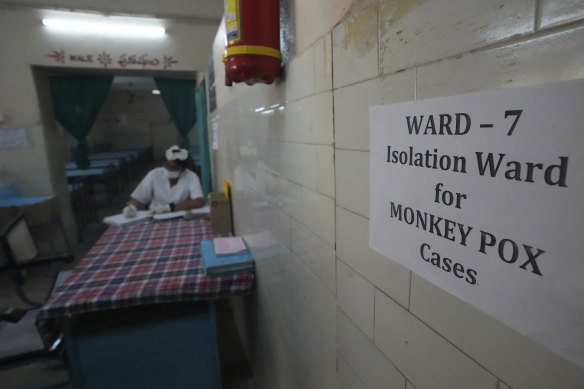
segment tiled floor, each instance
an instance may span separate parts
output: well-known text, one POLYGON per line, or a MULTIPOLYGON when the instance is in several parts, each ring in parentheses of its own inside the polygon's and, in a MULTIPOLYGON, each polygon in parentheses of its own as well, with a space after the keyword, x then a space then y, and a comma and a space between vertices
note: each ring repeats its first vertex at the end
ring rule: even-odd
MULTIPOLYGON (((251 389, 255 387, 250 371, 249 365, 242 356, 241 343, 237 333, 232 315, 226 304, 220 305, 217 311, 218 333, 220 340, 220 354, 222 373, 223 389, 251 389)), ((34 363, 14 369, 0 371, 0 389, 13 389, 44 388, 50 384, 68 379, 68 371, 62 364, 46 363, 34 363)), ((76 258, 75 262, 82 258, 89 249, 108 227, 102 223, 95 223, 88 226, 84 233, 84 240, 75 244, 74 250, 76 258)), ((103 206, 99 208, 98 221, 106 216, 120 212, 131 191, 142 176, 130 183, 124 191, 115 197, 111 205, 107 207, 103 206)), ((7 279, 0 277, 0 306, 14 306, 18 303, 12 296, 10 285, 7 279)), ((49 285, 45 282, 31 282, 37 289, 33 291, 40 298, 49 285)), ((68 384, 62 388, 70 388, 68 384)))

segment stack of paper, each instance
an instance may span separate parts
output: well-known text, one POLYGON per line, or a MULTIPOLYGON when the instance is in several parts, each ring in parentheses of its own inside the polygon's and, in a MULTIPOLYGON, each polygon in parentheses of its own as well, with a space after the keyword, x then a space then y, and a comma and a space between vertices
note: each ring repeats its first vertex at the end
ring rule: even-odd
POLYGON ((139 210, 137 216, 129 218, 124 216, 123 214, 119 214, 106 217, 103 220, 104 223, 117 226, 127 225, 151 219, 158 220, 165 220, 182 217, 186 219, 189 219, 197 217, 208 216, 209 212, 209 206, 205 205, 204 207, 187 211, 180 211, 158 214, 153 215, 147 210, 139 210))
POLYGON ((190 210, 186 211, 179 211, 156 214, 153 217, 154 220, 165 220, 182 217, 186 219, 189 219, 202 216, 208 216, 209 212, 209 205, 205 205, 204 207, 190 210))
POLYGON ((171 219, 184 217, 186 215, 186 211, 174 211, 176 212, 171 212, 156 214, 153 215, 153 219, 156 220, 167 220, 171 219))
POLYGON ((213 240, 205 240, 201 242, 201 253, 203 261, 205 273, 212 276, 216 276, 241 272, 248 272, 254 270, 254 260, 242 239, 239 237, 231 237, 227 238, 217 238, 213 240))
POLYGON ((103 220, 104 223, 116 226, 120 226, 125 225, 132 224, 151 219, 153 217, 149 211, 138 211, 138 215, 134 217, 129 218, 121 214, 105 217, 103 220))

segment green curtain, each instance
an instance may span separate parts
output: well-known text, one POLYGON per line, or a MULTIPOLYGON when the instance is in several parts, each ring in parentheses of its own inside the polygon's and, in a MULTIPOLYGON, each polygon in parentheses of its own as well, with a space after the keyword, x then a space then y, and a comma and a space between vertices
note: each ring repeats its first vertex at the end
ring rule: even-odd
POLYGON ((113 77, 109 76, 105 77, 85 76, 51 76, 50 83, 54 109, 56 117, 59 122, 78 142, 77 150, 75 156, 75 161, 78 167, 84 169, 88 168, 90 164, 88 157, 89 151, 89 147, 87 141, 87 137, 94 122, 104 102, 109 90, 113 77))
POLYGON ((181 135, 181 139, 180 146, 188 150, 190 146, 189 143, 188 134, 195 124, 196 120, 196 113, 195 109, 196 99, 196 81, 192 80, 169 79, 159 78, 155 78, 156 85, 160 91, 160 94, 175 126, 181 135))
POLYGON ((197 97, 196 102, 198 121, 198 132, 199 148, 201 168, 201 181, 204 199, 207 199, 208 193, 212 191, 212 184, 210 164, 209 147, 207 127, 207 111, 206 100, 205 83, 203 82, 197 92, 197 97))

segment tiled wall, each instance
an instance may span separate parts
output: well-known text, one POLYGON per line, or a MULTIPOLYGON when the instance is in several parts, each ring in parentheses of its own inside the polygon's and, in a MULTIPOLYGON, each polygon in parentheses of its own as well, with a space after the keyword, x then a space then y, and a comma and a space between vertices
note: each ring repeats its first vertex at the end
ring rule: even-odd
MULTIPOLYGON (((249 306, 251 347, 260 388, 368 389, 479 388, 584 388, 584 371, 473 307, 448 294, 368 247, 369 187, 368 108, 373 105, 573 79, 584 78, 584 1, 521 0, 509 1, 475 0, 361 0, 349 5, 331 0, 326 4, 348 10, 336 23, 325 18, 321 24, 335 26, 324 34, 304 21, 296 20, 296 33, 311 44, 301 47, 286 68, 286 79, 274 85, 222 87, 223 69, 219 58, 224 48, 221 28, 214 46, 218 108, 210 117, 219 123, 219 149, 215 156, 217 178, 232 180, 236 232, 243 235, 261 233, 270 235, 278 244, 258 251, 257 291, 249 306)), ((310 0, 298 0, 295 7, 310 15, 310 0)))

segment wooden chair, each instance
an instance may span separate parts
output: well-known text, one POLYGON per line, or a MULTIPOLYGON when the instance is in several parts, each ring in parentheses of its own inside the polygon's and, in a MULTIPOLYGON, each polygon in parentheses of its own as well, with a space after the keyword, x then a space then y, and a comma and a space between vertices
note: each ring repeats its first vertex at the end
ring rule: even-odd
POLYGON ((4 275, 12 283, 14 291, 20 300, 27 305, 23 308, 0 307, 0 370, 20 365, 43 358, 51 358, 57 356, 59 349, 58 344, 54 344, 49 350, 45 349, 35 325, 35 321, 38 311, 55 286, 60 284, 68 274, 68 271, 61 271, 56 265, 63 266, 73 260, 74 256, 70 253, 58 255, 41 255, 28 227, 26 220, 23 215, 18 215, 5 227, 0 236, 0 275, 4 275), (33 283, 32 273, 38 271, 49 278, 45 284, 49 284, 47 294, 40 300, 36 300, 28 294, 24 287, 28 283, 33 283))

